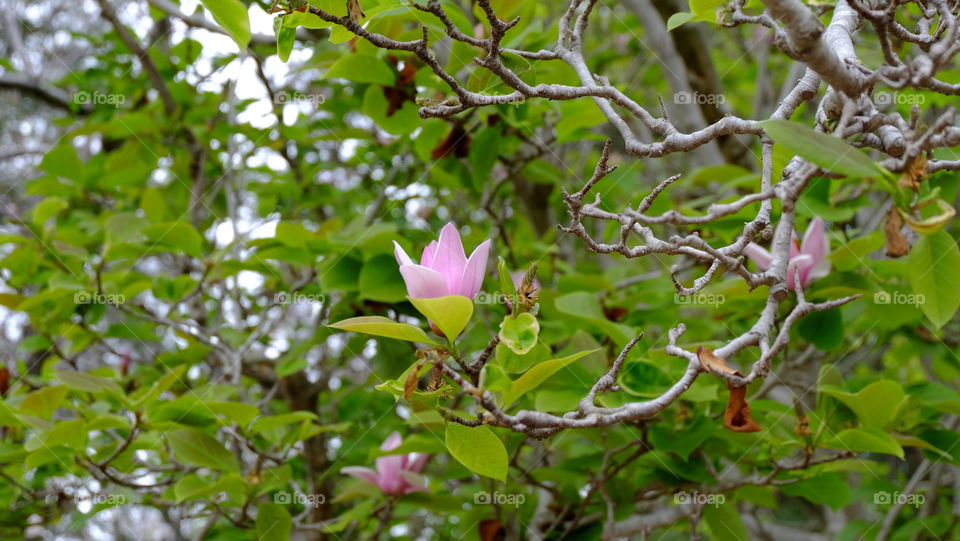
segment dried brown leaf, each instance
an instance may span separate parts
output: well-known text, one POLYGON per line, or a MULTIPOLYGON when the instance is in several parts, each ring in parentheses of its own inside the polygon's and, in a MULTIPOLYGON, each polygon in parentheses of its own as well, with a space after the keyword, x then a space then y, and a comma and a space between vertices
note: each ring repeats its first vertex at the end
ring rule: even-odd
POLYGON ((697 352, 698 358, 703 369, 710 373, 718 375, 722 373, 732 375, 743 376, 740 372, 730 367, 724 358, 717 356, 708 348, 700 346, 697 352))
POLYGON ((724 426, 728 429, 737 432, 747 433, 760 431, 761 427, 752 419, 750 409, 745 399, 746 391, 746 386, 736 387, 728 384, 728 389, 730 393, 727 407, 724 413, 724 426))
POLYGON ((901 233, 902 221, 898 211, 894 205, 887 214, 884 230, 886 241, 886 255, 893 257, 901 257, 910 252, 910 244, 903 234, 901 233))

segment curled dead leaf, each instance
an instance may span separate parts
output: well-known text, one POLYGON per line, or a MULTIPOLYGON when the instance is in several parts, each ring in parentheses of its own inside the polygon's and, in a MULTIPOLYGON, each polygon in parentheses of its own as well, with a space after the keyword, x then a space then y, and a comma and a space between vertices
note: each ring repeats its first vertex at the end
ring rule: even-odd
POLYGON ((910 252, 910 245, 908 241, 901 231, 902 221, 899 213, 894 205, 887 214, 884 230, 886 241, 886 246, 885 251, 887 256, 892 257, 901 257, 910 252))
POLYGON ((718 375, 722 373, 733 375, 742 376, 739 371, 732 368, 728 365, 725 359, 716 355, 707 347, 699 346, 697 353, 701 366, 707 372, 718 375))
POLYGON ((760 431, 761 427, 752 419, 750 409, 745 399, 746 391, 746 386, 738 387, 734 387, 728 383, 728 389, 730 393, 727 407, 724 413, 724 424, 725 428, 737 432, 747 433, 760 431))

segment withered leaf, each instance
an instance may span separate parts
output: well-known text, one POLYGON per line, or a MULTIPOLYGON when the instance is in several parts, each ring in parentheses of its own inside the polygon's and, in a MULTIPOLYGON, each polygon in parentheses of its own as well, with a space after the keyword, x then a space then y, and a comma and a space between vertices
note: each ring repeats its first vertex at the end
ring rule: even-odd
POLYGON ((918 192, 920 181, 926 177, 927 161, 926 156, 922 154, 912 159, 902 174, 898 182, 899 186, 910 189, 918 192))
POLYGON ((431 157, 436 160, 450 156, 461 158, 465 157, 469 154, 470 138, 466 131, 461 124, 455 123, 447 137, 443 140, 432 150, 431 157))
POLYGON ((418 362, 406 380, 404 387, 404 399, 408 400, 411 395, 417 390, 419 378, 418 374, 422 366, 423 362, 418 362))
POLYGON ((361 7, 359 0, 347 0, 347 8, 349 16, 355 23, 366 16, 361 7))
POLYGON ((724 358, 717 356, 708 348, 700 346, 697 352, 698 358, 703 369, 710 373, 718 375, 722 373, 733 375, 742 376, 740 372, 730 367, 724 358))
POLYGON ((730 393, 727 407, 724 413, 724 424, 725 428, 737 432, 747 433, 760 431, 761 427, 752 419, 749 407, 745 399, 746 390, 746 386, 738 387, 734 387, 728 383, 728 389, 730 393))
POLYGON ((910 252, 910 245, 905 236, 901 233, 902 221, 898 211, 895 206, 892 206, 887 214, 884 230, 886 241, 886 255, 893 257, 901 257, 910 252))

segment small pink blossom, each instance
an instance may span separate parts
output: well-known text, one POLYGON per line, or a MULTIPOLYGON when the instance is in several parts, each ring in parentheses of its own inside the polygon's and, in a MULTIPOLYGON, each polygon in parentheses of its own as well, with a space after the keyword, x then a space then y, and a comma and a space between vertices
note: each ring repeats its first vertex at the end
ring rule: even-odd
POLYGON ((490 246, 490 240, 483 241, 467 259, 456 225, 448 223, 441 230, 438 241, 433 241, 424 248, 420 263, 416 264, 395 240, 395 257, 400 266, 400 271, 406 284, 408 293, 411 298, 431 298, 458 295, 473 299, 479 291, 483 280, 490 246))
MULTIPOLYGON (((395 495, 401 495, 416 492, 430 492, 425 480, 420 474, 425 465, 429 455, 420 453, 388 455, 376 459, 376 470, 357 466, 343 467, 341 472, 376 485, 384 494, 395 495)), ((402 439, 398 432, 392 432, 379 449, 385 451, 390 451, 401 445, 402 439)))
MULTIPOLYGON (((821 278, 829 274, 831 267, 830 262, 827 256, 830 250, 830 243, 823 220, 819 217, 815 217, 810 223, 804 235, 802 243, 798 243, 795 232, 791 241, 786 279, 789 290, 795 290, 795 273, 799 270, 801 285, 805 288, 816 279, 821 278)), ((742 251, 763 270, 768 269, 772 261, 771 253, 755 243, 751 243, 742 251)))

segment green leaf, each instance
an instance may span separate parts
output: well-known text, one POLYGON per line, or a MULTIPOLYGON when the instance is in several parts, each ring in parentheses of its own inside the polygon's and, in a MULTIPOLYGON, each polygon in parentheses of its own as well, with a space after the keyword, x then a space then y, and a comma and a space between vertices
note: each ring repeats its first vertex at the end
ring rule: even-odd
POLYGON ((619 325, 607 319, 603 312, 596 296, 585 291, 578 291, 555 298, 555 308, 562 313, 580 319, 588 321, 600 329, 618 344, 623 345, 630 339, 628 335, 629 329, 623 325, 619 325))
POLYGON ((678 12, 671 15, 667 21, 666 25, 669 32, 676 28, 684 24, 694 18, 694 14, 690 12, 678 12))
POLYGON ((239 465, 236 457, 218 440, 205 432, 191 428, 181 428, 169 432, 166 436, 167 441, 174 452, 178 460, 191 465, 210 468, 216 470, 222 470, 239 471, 239 465))
POLYGON ((266 502, 261 502, 257 508, 256 530, 258 541, 289 541, 292 527, 292 520, 288 511, 281 504, 266 502))
POLYGON ((108 391, 117 395, 122 396, 124 393, 121 387, 115 382, 111 380, 86 373, 66 370, 57 371, 57 378, 68 387, 75 390, 90 392, 99 392, 108 391))
POLYGON ((49 420, 57 409, 61 405, 67 394, 68 388, 62 385, 45 388, 32 392, 25 397, 20 406, 19 411, 21 413, 49 420))
POLYGON ((232 38, 236 41, 242 51, 246 49, 251 37, 249 18, 246 6, 238 0, 201 0, 201 2, 211 13, 216 22, 227 31, 232 38))
POLYGON ((84 165, 79 158, 75 147, 69 143, 65 143, 54 147, 45 155, 38 168, 52 174, 76 181, 81 181, 83 178, 84 165))
POLYGON ((326 326, 336 329, 372 335, 433 345, 439 345, 427 336, 420 328, 404 323, 399 323, 382 316, 364 316, 346 319, 326 326))
POLYGON ((240 402, 209 402, 205 405, 216 413, 223 415, 233 422, 237 423, 241 427, 246 427, 255 418, 260 414, 260 409, 253 405, 240 402))
POLYGON ((784 485, 781 489, 783 493, 791 496, 800 497, 814 503, 828 505, 835 511, 846 505, 848 500, 849 486, 845 479, 845 473, 839 472, 830 472, 814 476, 794 484, 784 485))
POLYGON ((495 361, 507 372, 513 374, 521 373, 525 372, 534 366, 550 358, 552 354, 550 348, 542 343, 538 343, 532 350, 522 356, 515 353, 508 347, 501 343, 496 346, 495 351, 495 361))
POLYGON ((843 317, 839 307, 820 312, 814 312, 801 319, 797 326, 798 333, 805 340, 811 343, 818 349, 822 351, 834 350, 843 343, 844 333, 843 317))
POLYGON ((872 452, 890 454, 904 459, 904 450, 891 435, 874 428, 866 428, 864 429, 846 429, 824 443, 823 447, 858 452, 872 452))
POLYGON ((929 235, 922 235, 912 249, 908 259, 908 278, 922 311, 938 329, 949 321, 960 307, 960 282, 956 278, 957 269, 960 268, 960 251, 951 235, 941 230, 929 235))
POLYGON ((731 503, 727 503, 707 505, 703 507, 703 516, 710 528, 712 535, 711 539, 719 541, 746 541, 750 539, 745 525, 742 520, 735 504, 731 503))
POLYGON ((63 210, 69 207, 68 202, 62 198, 54 196, 46 198, 35 206, 33 210, 32 218, 34 225, 42 226, 47 220, 56 215, 63 210))
POLYGON ((395 261, 394 256, 382 254, 376 256, 365 262, 359 275, 358 285, 361 298, 379 302, 392 303, 404 300, 406 296, 406 287, 398 270, 395 261))
POLYGON ((889 177, 890 173, 876 163, 867 155, 844 141, 826 133, 818 132, 801 123, 778 119, 761 122, 764 131, 778 144, 804 159, 826 170, 852 177, 864 178, 889 177))
POLYGON ((359 52, 344 55, 326 72, 326 78, 339 78, 361 83, 374 83, 386 86, 393 86, 396 81, 396 76, 391 68, 383 60, 372 54, 359 52))
POLYGON ((496 364, 488 364, 484 366, 484 372, 481 383, 483 389, 495 391, 508 391, 512 385, 512 381, 503 368, 496 364))
POLYGON ((597 350, 588 350, 579 352, 565 357, 549 360, 541 363, 533 367, 514 382, 509 391, 504 393, 503 398, 503 403, 504 407, 508 407, 525 394, 539 386, 556 373, 568 365, 597 350))
POLYGON ((849 393, 831 386, 823 386, 820 392, 825 395, 834 397, 841 401, 855 413, 864 427, 882 429, 893 421, 905 401, 905 394, 899 383, 889 380, 881 380, 873 383, 855 393, 849 393))
POLYGON ((472 316, 474 308, 473 302, 466 297, 457 295, 435 298, 420 298, 416 299, 407 297, 417 310, 435 324, 451 342, 457 338, 466 326, 472 316))
POLYGON ((535 316, 527 312, 513 316, 507 315, 500 324, 499 338, 503 344, 515 353, 519 355, 524 355, 530 351, 537 343, 540 328, 539 323, 535 316))
POLYGON ((274 30, 277 40, 277 54, 281 61, 287 62, 294 46, 296 35, 296 27, 288 27, 283 24, 283 17, 278 17, 274 19, 274 30))
POLYGON ((168 249, 174 252, 182 252, 193 257, 202 257, 203 238, 192 225, 186 222, 178 221, 158 224, 145 228, 143 232, 147 239, 157 246, 168 249))
POLYGON ((49 447, 62 446, 67 447, 79 452, 83 452, 87 441, 87 422, 83 419, 75 419, 67 421, 60 421, 53 428, 46 432, 41 434, 37 434, 35 438, 27 440, 25 447, 26 451, 34 451, 42 447, 49 447))
POLYGON ((505 446, 498 436, 487 426, 469 427, 456 423, 451 422, 446 425, 445 442, 448 450, 454 458, 474 473, 505 482, 508 469, 508 456, 505 446))
POLYGON ((516 299, 517 293, 512 277, 505 261, 503 258, 498 256, 498 262, 497 266, 498 270, 498 276, 501 293, 512 299, 516 299))

